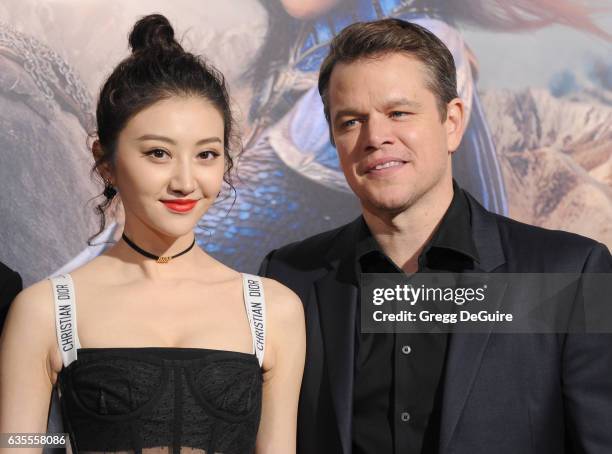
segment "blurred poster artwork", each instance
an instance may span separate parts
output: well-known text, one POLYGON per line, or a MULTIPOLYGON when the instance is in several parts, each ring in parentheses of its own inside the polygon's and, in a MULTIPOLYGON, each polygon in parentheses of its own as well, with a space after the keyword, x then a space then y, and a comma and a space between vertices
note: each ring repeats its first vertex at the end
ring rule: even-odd
POLYGON ((316 85, 319 68, 333 36, 350 23, 388 17, 401 18, 425 26, 446 43, 456 60, 459 94, 467 105, 469 118, 463 143, 452 159, 456 180, 492 211, 542 227, 566 230, 589 236, 612 247, 612 17, 612 1, 552 0, 234 0, 226 2, 139 0, 129 1, 24 0, 0 5, 0 260, 20 272, 27 285, 61 271, 69 271, 99 254, 121 235, 122 218, 120 205, 111 211, 105 232, 87 244, 100 225, 93 208, 100 202, 101 184, 90 174, 93 162, 89 148, 95 133, 95 100, 103 80, 127 53, 127 34, 136 20, 147 13, 166 14, 187 51, 202 54, 226 74, 243 135, 244 147, 236 163, 235 194, 228 186, 195 229, 199 245, 223 262, 244 272, 255 272, 263 256, 272 249, 348 222, 359 215, 359 204, 345 182, 329 135, 316 85))

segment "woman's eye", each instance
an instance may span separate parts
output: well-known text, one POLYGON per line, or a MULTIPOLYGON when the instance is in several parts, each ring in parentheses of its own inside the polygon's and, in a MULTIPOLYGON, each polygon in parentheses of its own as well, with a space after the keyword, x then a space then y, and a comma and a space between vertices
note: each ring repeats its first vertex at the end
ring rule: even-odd
POLYGON ((209 160, 214 159, 219 156, 219 153, 218 153, 214 151, 206 150, 208 151, 204 151, 199 154, 199 157, 205 160, 209 160))
POLYGON ((167 151, 162 149, 154 149, 144 153, 148 156, 151 156, 158 159, 162 159, 168 155, 167 151))

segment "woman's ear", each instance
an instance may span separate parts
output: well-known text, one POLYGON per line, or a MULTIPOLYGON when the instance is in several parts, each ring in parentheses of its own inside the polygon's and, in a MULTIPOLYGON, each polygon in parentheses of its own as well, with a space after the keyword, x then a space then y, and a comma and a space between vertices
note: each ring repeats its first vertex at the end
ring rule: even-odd
MULTIPOLYGON (((104 181, 113 184, 111 168, 109 162, 102 162, 97 168, 98 172, 104 181)), ((98 139, 96 139, 92 144, 92 152, 94 160, 97 163, 101 161, 104 156, 104 151, 98 139)))

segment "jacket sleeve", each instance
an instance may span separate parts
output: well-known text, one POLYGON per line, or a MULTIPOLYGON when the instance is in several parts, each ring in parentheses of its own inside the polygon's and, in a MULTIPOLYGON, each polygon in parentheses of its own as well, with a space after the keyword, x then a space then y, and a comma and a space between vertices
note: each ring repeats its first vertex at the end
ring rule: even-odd
MULTIPOLYGON (((612 453, 612 432, 611 428, 612 414, 612 332, 592 333, 570 333, 566 335, 563 357, 562 379, 567 432, 568 452, 596 454, 612 453)), ((585 262, 583 273, 609 273, 612 280, 612 257, 605 245, 597 244, 592 249, 585 262)), ((607 305, 607 314, 611 314, 612 297, 607 293, 605 300, 596 303, 607 305)))
POLYGON ((15 297, 22 289, 22 281, 20 275, 16 272, 4 267, 6 272, 0 277, 0 334, 1 332, 11 303, 15 297))

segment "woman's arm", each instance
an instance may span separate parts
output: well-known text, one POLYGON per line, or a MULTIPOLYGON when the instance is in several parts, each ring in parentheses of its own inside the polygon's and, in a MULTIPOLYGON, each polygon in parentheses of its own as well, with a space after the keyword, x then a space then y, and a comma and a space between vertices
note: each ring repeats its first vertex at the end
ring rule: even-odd
MULTIPOLYGON (((0 341, 0 433, 46 433, 49 404, 52 386, 56 379, 57 372, 61 367, 61 359, 56 346, 55 335, 54 308, 50 284, 43 281, 21 292, 12 303, 0 341)), ((15 449, 20 454, 25 454, 29 452, 41 452, 37 449, 15 449)))
POLYGON ((257 438, 256 454, 290 454, 296 452, 296 431, 298 402, 305 357, 305 326, 303 308, 299 297, 290 290, 272 279, 264 279, 264 290, 267 308, 266 323, 266 343, 263 367, 264 371, 262 416, 257 438))

